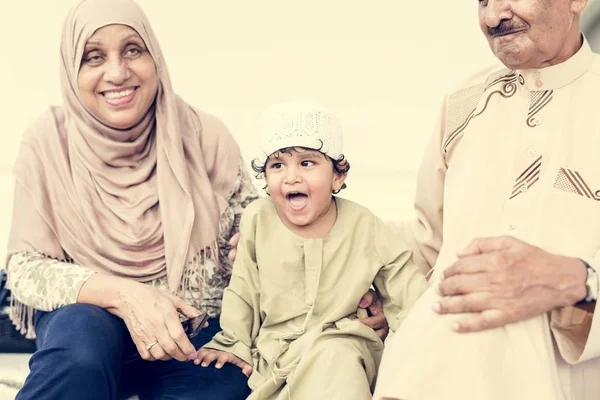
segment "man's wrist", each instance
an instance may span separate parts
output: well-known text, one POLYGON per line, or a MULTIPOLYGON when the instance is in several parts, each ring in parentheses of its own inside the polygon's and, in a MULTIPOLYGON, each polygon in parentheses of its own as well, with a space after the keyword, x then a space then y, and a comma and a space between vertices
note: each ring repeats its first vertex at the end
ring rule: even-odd
POLYGON ((575 304, 580 305, 589 303, 594 302, 597 300, 600 287, 599 286, 597 271, 586 262, 585 260, 579 259, 584 265, 586 269, 585 290, 585 297, 575 304))

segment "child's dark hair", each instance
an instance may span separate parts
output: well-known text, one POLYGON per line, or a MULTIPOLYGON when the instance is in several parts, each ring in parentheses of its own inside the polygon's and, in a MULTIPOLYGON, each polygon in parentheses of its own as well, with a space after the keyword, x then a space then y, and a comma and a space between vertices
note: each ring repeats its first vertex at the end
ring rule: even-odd
MULTIPOLYGON (((333 171, 338 174, 341 175, 347 174, 350 169, 350 165, 343 154, 338 159, 334 159, 321 152, 324 156, 332 162, 333 171)), ((263 179, 266 175, 266 167, 268 159, 261 163, 258 159, 254 159, 251 163, 252 168, 256 174, 256 179, 263 179)), ((279 153, 285 153, 290 154, 292 150, 302 149, 305 150, 316 150, 320 152, 320 149, 313 149, 300 146, 293 146, 289 147, 283 148, 273 154, 274 158, 279 158, 279 153)), ((337 194, 348 186, 344 182, 340 189, 332 193, 337 194)), ((263 189, 266 189, 266 185, 263 189)))

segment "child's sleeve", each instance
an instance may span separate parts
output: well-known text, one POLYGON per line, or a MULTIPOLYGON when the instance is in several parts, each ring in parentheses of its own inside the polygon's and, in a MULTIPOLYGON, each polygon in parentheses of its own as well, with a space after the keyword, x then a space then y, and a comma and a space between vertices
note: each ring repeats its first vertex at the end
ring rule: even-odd
POLYGON ((411 307, 425 291, 428 286, 425 276, 414 261, 411 252, 400 236, 396 234, 381 221, 376 221, 375 245, 379 259, 383 267, 375 277, 374 284, 382 299, 385 316, 392 331, 396 331, 411 307))
POLYGON ((216 334, 212 340, 203 347, 230 352, 253 366, 251 347, 254 340, 258 334, 260 323, 260 310, 259 306, 260 292, 260 285, 256 260, 255 245, 255 218, 254 207, 249 207, 253 210, 247 210, 242 217, 240 225, 241 238, 237 248, 237 256, 234 264, 230 283, 224 292, 220 322, 222 331, 216 334))

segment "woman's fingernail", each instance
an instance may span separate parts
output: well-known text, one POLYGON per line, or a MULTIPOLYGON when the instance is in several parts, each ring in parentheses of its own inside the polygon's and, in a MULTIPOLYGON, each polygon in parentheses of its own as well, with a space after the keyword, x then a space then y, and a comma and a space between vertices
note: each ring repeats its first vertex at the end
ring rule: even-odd
POLYGON ((191 353, 188 357, 188 360, 193 361, 191 360, 195 360, 198 356, 197 353, 193 352, 195 353, 191 353))
POLYGON ((458 332, 460 328, 460 327, 459 323, 455 322, 451 324, 451 329, 456 332, 458 332))
POLYGON ((222 366, 222 364, 217 364, 214 366, 218 369, 220 369, 222 366))
POLYGON ((359 302, 359 307, 364 308, 367 306, 367 301, 365 299, 361 299, 360 304, 359 302))
POLYGON ((441 311, 441 304, 439 302, 435 302, 432 306, 433 310, 438 313, 441 311))
POLYGON ((208 364, 204 362, 200 365, 203 367, 207 367, 208 365, 208 364))

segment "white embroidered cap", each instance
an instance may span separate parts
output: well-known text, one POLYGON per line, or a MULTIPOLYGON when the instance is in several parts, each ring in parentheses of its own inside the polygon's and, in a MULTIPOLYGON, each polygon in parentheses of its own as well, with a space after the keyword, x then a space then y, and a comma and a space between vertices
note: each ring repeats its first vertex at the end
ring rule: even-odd
POLYGON ((337 117, 321 105, 306 101, 291 101, 273 105, 267 108, 263 114, 260 144, 261 158, 258 159, 263 162, 272 154, 281 149, 291 147, 303 147, 318 150, 335 160, 342 156, 343 138, 341 125, 337 117))

